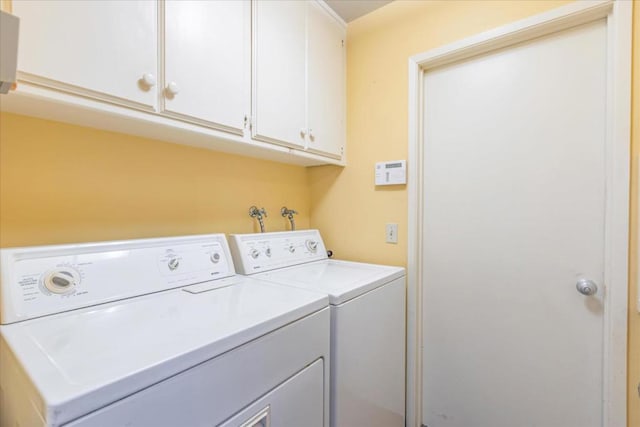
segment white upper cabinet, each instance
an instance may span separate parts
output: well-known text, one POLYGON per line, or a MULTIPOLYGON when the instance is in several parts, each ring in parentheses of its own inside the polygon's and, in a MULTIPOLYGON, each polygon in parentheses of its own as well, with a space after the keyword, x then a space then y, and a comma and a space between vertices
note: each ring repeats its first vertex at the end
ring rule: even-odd
POLYGON ((345 27, 316 1, 273 1, 259 0, 254 3, 254 37, 253 110, 254 120, 253 135, 255 139, 301 148, 338 159, 342 159, 345 134, 344 118, 345 114, 345 84, 344 49, 345 27))
POLYGON ((306 14, 307 2, 298 0, 289 1, 259 0, 254 2, 254 27, 253 124, 253 137, 257 139, 297 147, 305 147, 307 129, 306 122, 306 14))
POLYGON ((307 56, 308 84, 308 150, 338 158, 342 158, 345 136, 345 51, 344 46, 346 33, 343 26, 331 16, 316 2, 309 2, 307 18, 308 34, 308 52, 307 56))
POLYGON ((17 88, 2 99, 1 110, 213 149, 302 165, 345 164, 345 47, 346 25, 323 1, 316 0, 13 0, 11 12, 20 17, 17 88))
POLYGON ((13 2, 13 13, 20 17, 19 55, 18 60, 19 80, 130 106, 150 110, 155 109, 157 95, 154 87, 157 71, 157 7, 155 2, 142 0, 112 1, 31 1, 21 0, 13 2))
POLYGON ((193 121, 242 135, 246 116, 250 111, 250 58, 251 3, 247 0, 187 1, 170 0, 164 3, 164 67, 162 93, 163 113, 193 121))

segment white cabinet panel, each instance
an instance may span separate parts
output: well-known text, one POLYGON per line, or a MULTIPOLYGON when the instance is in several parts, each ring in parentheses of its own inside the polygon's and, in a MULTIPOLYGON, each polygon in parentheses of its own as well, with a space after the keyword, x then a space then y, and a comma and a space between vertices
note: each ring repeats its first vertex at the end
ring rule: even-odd
POLYGON ((164 85, 162 89, 164 104, 163 111, 199 121, 204 121, 222 129, 242 134, 245 114, 249 114, 250 32, 251 9, 249 0, 219 0, 217 1, 166 1, 164 8, 164 50, 164 85), (178 92, 173 96, 170 90, 176 88, 178 92))
POLYGON ((308 125, 309 129, 308 150, 339 158, 342 154, 345 137, 345 87, 344 44, 346 36, 345 30, 333 17, 328 14, 315 2, 309 2, 307 18, 308 32, 308 125))
POLYGON ((146 109, 153 109, 156 104, 156 88, 145 87, 141 82, 143 74, 150 74, 153 79, 157 72, 157 19, 156 2, 140 0, 118 1, 96 1, 13 1, 13 13, 21 17, 18 66, 21 80, 34 82, 59 89, 146 109))
POLYGON ((254 1, 254 73, 253 90, 254 114, 253 135, 256 139, 279 142, 296 147, 304 147, 306 130, 306 44, 306 15, 307 1, 254 1))
POLYGON ((344 25, 316 1, 256 1, 254 8, 254 77, 253 81, 254 117, 253 138, 303 149, 325 156, 342 159, 345 136, 345 89, 344 42, 346 34, 344 25))
POLYGON ((21 18, 17 89, 2 101, 1 110, 158 139, 305 165, 344 164, 344 46, 345 24, 319 0, 274 0, 159 1, 153 0, 21 0, 13 2, 13 12, 21 18))
POLYGON ((405 321, 406 317, 405 278, 402 277, 339 305, 331 305, 332 322, 331 373, 331 426, 405 427, 405 321))

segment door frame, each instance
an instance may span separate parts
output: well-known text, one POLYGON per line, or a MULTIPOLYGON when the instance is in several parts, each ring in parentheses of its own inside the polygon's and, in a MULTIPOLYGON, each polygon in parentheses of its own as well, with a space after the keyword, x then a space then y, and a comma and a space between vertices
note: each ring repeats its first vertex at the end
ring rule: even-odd
POLYGON ((428 70, 600 19, 607 19, 607 87, 605 159, 606 163, 605 250, 605 266, 604 279, 606 288, 603 346, 603 427, 618 427, 627 425, 627 324, 629 215, 630 146, 632 22, 632 2, 608 0, 594 1, 579 1, 413 56, 409 60, 409 156, 407 310, 407 353, 406 426, 420 427, 422 419, 422 289, 420 285, 423 275, 421 263, 423 245, 422 232, 424 166, 423 161, 423 107, 422 85, 424 74, 428 70))

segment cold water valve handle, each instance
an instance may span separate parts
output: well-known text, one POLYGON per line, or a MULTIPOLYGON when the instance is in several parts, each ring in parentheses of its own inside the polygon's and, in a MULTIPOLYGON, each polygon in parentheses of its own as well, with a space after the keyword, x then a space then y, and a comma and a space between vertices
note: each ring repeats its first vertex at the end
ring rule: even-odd
POLYGON ((294 214, 298 214, 297 210, 289 209, 286 206, 281 208, 281 215, 289 219, 291 226, 291 230, 294 231, 295 229, 295 225, 294 214))
POLYGON ((261 233, 265 233, 265 228, 264 224, 263 217, 267 217, 267 213, 265 209, 263 208, 258 209, 255 205, 250 207, 249 212, 250 217, 254 218, 258 218, 257 219, 259 223, 261 233))

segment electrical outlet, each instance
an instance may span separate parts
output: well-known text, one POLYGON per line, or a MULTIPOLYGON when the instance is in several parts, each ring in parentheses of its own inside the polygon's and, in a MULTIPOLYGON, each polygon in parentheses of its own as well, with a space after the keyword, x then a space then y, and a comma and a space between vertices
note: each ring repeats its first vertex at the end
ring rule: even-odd
POLYGON ((396 223, 387 223, 386 226, 386 242, 389 243, 397 244, 398 242, 398 224, 396 223))

